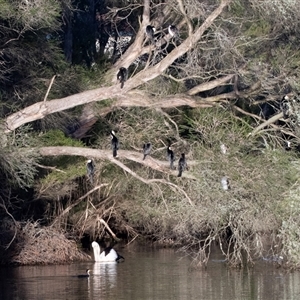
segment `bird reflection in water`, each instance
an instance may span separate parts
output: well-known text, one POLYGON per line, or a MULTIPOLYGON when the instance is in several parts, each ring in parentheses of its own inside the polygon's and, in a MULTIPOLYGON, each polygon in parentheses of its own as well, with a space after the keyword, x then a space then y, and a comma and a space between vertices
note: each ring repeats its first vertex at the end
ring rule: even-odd
POLYGON ((116 286, 116 279, 118 263, 114 262, 95 262, 93 268, 93 277, 92 277, 94 288, 95 289, 99 290, 107 288, 111 288, 116 286))

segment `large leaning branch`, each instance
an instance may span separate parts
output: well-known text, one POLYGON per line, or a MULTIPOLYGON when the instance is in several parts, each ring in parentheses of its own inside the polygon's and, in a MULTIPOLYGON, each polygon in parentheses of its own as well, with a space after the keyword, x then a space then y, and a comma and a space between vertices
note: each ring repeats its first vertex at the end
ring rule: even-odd
MULTIPOLYGON (((185 191, 177 185, 171 182, 167 181, 163 179, 146 179, 140 176, 120 161, 119 159, 127 159, 136 162, 160 172, 170 174, 177 176, 177 171, 169 170, 169 162, 160 161, 151 157, 147 157, 147 159, 143 160, 143 155, 134 151, 122 150, 118 152, 118 159, 113 157, 111 151, 107 150, 101 150, 86 148, 76 147, 58 146, 56 147, 43 147, 39 149, 40 154, 44 156, 74 155, 76 156, 91 157, 101 159, 105 159, 110 161, 115 164, 134 177, 146 184, 159 183, 168 185, 177 190, 184 195, 190 204, 190 205, 194 205, 192 201, 185 191)), ((196 178, 188 172, 184 172, 181 177, 183 177, 196 180, 196 178)), ((197 164, 195 161, 190 161, 187 163, 191 166, 197 164)))
MULTIPOLYGON (((113 157, 111 150, 105 150, 95 149, 80 147, 58 146, 54 146, 52 147, 42 147, 37 149, 42 156, 56 156, 65 155, 76 156, 80 156, 88 158, 103 159, 108 160, 113 163, 117 165, 129 173, 133 172, 122 163, 121 160, 125 159, 136 162, 144 166, 163 173, 172 175, 177 177, 177 171, 169 169, 169 161, 161 161, 150 156, 143 160, 143 154, 135 151, 123 150, 119 150, 117 159, 113 157)), ((181 177, 192 179, 196 179, 193 175, 188 172, 184 172, 181 177)), ((197 161, 188 161, 189 166, 197 165, 197 161)))
POLYGON ((49 101, 42 101, 25 108, 22 110, 11 115, 6 118, 6 133, 14 130, 24 124, 43 118, 47 115, 88 103, 102 100, 115 98, 155 78, 163 72, 178 58, 185 54, 189 49, 193 48, 200 39, 206 30, 211 26, 214 21, 222 12, 225 7, 229 4, 231 0, 223 0, 219 6, 214 10, 197 30, 177 47, 160 62, 156 65, 140 72, 133 77, 129 79, 122 90, 119 85, 114 85, 107 87, 103 87, 73 95, 60 99, 56 99, 49 101))

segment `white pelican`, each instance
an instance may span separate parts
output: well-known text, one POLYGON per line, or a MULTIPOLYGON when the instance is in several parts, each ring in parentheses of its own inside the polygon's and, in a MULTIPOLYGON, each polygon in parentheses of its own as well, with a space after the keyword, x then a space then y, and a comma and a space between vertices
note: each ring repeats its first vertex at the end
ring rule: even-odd
POLYGON ((110 248, 110 247, 101 252, 99 244, 97 242, 93 241, 92 244, 94 256, 95 261, 98 262, 119 262, 120 260, 124 260, 124 257, 123 257, 117 253, 114 249, 110 248))

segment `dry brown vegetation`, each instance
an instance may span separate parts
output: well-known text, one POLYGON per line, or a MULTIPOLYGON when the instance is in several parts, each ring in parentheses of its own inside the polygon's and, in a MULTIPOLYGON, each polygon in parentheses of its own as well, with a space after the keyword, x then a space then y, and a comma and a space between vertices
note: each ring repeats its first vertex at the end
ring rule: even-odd
POLYGON ((66 235, 52 227, 42 227, 36 222, 28 222, 24 223, 18 222, 14 222, 8 218, 2 221, 1 228, 0 242, 5 248, 1 250, 1 264, 7 264, 8 262, 11 264, 25 265, 42 264, 53 264, 70 263, 76 261, 91 260, 90 256, 79 250, 74 240, 68 239, 67 240, 66 235))

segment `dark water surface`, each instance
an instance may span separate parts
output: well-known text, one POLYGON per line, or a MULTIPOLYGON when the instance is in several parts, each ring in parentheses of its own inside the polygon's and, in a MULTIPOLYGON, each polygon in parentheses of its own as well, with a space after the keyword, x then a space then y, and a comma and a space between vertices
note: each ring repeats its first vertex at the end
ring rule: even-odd
POLYGON ((239 270, 228 269, 224 263, 218 260, 211 262, 207 269, 194 270, 190 266, 191 260, 169 249, 155 250, 125 250, 121 253, 126 259, 124 263, 116 264, 106 264, 90 262, 86 263, 78 263, 70 265, 48 266, 0 267, 0 300, 26 299, 31 300, 39 299, 43 300, 52 299, 58 300, 73 299, 129 300, 156 299, 203 299, 207 300, 258 299, 300 299, 300 272, 289 273, 277 268, 263 261, 256 264, 255 268, 239 270), (90 278, 77 278, 77 274, 84 274, 87 267, 92 270, 90 278))

